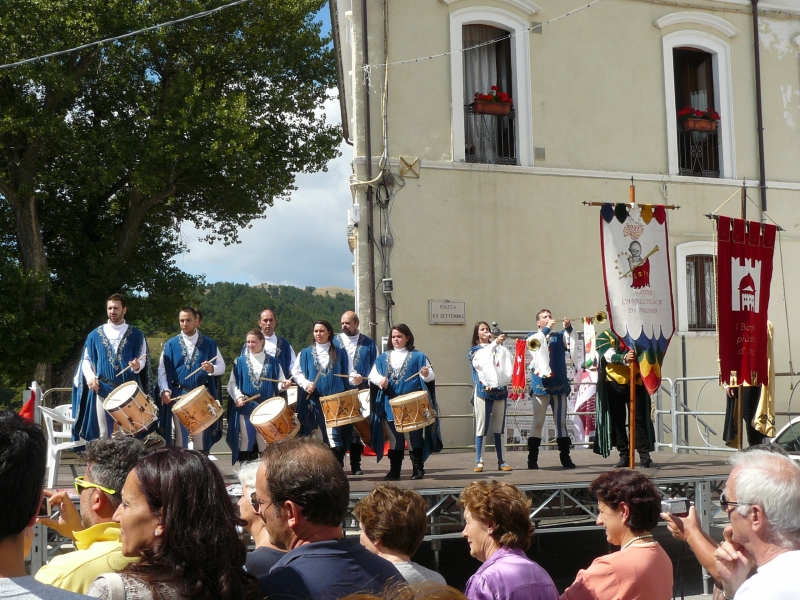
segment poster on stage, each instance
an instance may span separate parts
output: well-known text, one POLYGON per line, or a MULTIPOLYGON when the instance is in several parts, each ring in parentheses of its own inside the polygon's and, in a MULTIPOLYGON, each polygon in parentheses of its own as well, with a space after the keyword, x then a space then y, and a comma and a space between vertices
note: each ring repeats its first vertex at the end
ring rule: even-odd
POLYGON ((643 382, 649 393, 655 393, 661 383, 661 367, 675 329, 666 210, 663 205, 629 204, 608 204, 603 205, 600 212, 601 244, 605 289, 611 329, 630 348, 636 352, 643 382))
POLYGON ((720 216, 717 222, 717 293, 720 378, 722 383, 730 383, 732 373, 736 374, 737 382, 754 386, 766 384, 768 380, 767 345, 768 341, 767 320, 775 242, 777 229, 775 225, 752 222, 720 216))

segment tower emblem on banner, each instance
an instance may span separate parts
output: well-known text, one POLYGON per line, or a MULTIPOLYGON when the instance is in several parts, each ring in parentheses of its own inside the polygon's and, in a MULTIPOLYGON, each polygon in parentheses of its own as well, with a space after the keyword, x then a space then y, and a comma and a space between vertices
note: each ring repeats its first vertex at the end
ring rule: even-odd
POLYGON ((659 205, 631 204, 607 204, 603 205, 600 212, 601 242, 605 288, 611 329, 627 346, 635 351, 644 385, 651 394, 657 390, 661 381, 661 366, 675 328, 669 256, 668 230, 665 206, 659 205))

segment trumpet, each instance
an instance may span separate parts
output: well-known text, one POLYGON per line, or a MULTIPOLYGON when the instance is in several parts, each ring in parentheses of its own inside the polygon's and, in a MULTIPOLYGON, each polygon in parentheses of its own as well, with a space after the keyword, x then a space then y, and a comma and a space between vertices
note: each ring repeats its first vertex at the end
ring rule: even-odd
POLYGON ((541 341, 533 335, 527 339, 526 344, 528 350, 532 352, 537 352, 541 347, 541 341))
MULTIPOLYGON (((595 323, 602 324, 608 320, 608 314, 604 311, 597 311, 593 317, 564 318, 564 320, 576 321, 585 318, 593 319, 595 323)), ((543 343, 534 334, 527 339, 526 344, 529 351, 534 352, 538 351, 541 347, 543 343)), ((545 338, 549 339, 552 332, 545 338)))
POLYGON ((595 323, 602 324, 608 320, 608 316, 606 312, 601 310, 596 312, 594 316, 587 317, 569 318, 565 318, 561 320, 577 321, 586 318, 593 319, 595 323))

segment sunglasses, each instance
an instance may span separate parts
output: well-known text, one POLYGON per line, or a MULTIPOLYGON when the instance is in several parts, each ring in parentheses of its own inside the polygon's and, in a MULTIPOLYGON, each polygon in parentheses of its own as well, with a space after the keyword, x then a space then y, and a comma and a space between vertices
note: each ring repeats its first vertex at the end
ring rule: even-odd
POLYGON ((250 501, 255 513, 261 514, 261 505, 271 506, 273 504, 272 501, 267 502, 261 501, 257 498, 256 492, 251 492, 250 497, 250 501))
POLYGON ((98 484, 85 481, 85 477, 81 476, 74 479, 75 488, 78 495, 80 495, 84 489, 96 488, 110 495, 115 495, 116 491, 110 488, 105 487, 98 484))
POLYGON ((728 501, 726 496, 724 492, 720 496, 720 504, 723 509, 726 513, 730 514, 733 509, 741 505, 741 503, 728 501))

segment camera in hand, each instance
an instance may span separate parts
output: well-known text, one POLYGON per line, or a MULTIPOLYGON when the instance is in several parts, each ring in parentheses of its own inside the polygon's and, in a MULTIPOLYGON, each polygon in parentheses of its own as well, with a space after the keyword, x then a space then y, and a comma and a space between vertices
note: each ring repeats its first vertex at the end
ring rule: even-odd
POLYGON ((677 497, 675 498, 663 499, 661 502, 661 512, 674 516, 680 517, 684 517, 688 516, 689 510, 691 503, 686 497, 677 497))
POLYGON ((43 496, 41 503, 38 514, 39 517, 51 517, 51 508, 47 498, 43 496))

